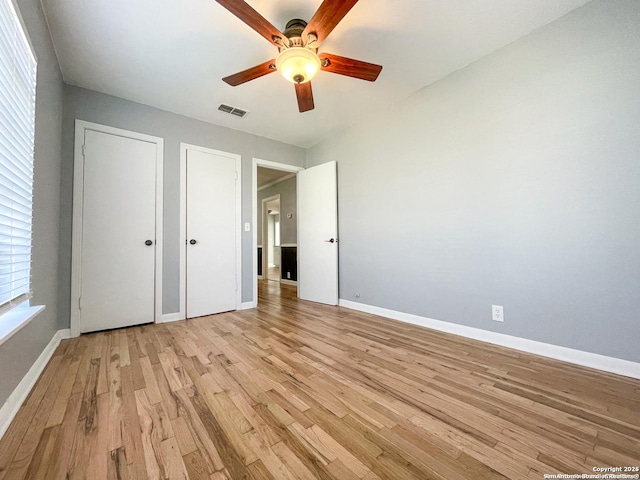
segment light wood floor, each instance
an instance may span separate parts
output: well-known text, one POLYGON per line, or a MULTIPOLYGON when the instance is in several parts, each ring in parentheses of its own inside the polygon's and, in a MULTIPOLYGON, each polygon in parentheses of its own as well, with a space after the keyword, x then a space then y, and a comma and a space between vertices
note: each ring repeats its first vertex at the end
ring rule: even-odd
POLYGON ((273 267, 268 267, 267 279, 273 281, 280 281, 281 277, 280 266, 275 266, 273 267))
POLYGON ((542 478, 545 473, 591 473, 594 466, 640 466, 640 381, 597 372, 340 308, 325 307, 295 300, 295 289, 273 282, 262 282, 259 308, 169 324, 146 326, 88 335, 62 343, 0 444, 0 480, 28 479, 316 479, 427 479, 542 478))

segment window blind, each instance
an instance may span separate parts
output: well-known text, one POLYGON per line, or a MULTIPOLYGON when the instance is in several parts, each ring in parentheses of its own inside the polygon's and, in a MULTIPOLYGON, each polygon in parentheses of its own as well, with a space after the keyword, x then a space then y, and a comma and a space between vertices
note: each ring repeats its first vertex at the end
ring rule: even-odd
POLYGON ((0 0, 0 313, 30 297, 32 227, 32 202, 35 114, 36 76, 37 63, 11 0, 0 0))

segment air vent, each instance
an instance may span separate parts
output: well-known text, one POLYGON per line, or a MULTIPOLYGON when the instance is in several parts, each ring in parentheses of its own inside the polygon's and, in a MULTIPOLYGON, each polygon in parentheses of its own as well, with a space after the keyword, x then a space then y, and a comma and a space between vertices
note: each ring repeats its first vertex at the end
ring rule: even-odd
POLYGON ((221 104, 217 109, 221 111, 242 118, 246 116, 249 112, 235 107, 224 104, 221 104))

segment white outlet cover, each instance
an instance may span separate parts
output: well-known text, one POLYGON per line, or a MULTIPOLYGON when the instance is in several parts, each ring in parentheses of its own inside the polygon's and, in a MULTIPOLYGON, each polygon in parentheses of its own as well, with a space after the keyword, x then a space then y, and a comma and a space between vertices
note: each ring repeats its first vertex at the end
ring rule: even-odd
POLYGON ((504 322, 504 318, 503 307, 504 306, 492 305, 492 319, 495 321, 504 322))

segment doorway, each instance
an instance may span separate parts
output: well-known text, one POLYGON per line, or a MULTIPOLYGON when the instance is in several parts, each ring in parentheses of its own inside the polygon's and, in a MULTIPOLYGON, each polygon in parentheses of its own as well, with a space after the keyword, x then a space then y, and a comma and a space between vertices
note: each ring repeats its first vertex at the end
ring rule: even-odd
POLYGON ((254 277, 253 306, 258 306, 258 284, 268 284, 275 289, 284 288, 295 289, 297 285, 297 174, 303 168, 254 158, 253 163, 253 180, 252 191, 254 245, 253 252, 253 273, 254 277))
POLYGON ((261 235, 262 239, 261 243, 262 249, 262 275, 265 280, 281 282, 281 234, 280 223, 281 225, 280 212, 281 194, 277 194, 262 200, 262 210, 261 235))
MULTIPOLYGON (((252 194, 253 224, 253 277, 254 281, 253 298, 253 308, 258 305, 260 277, 260 288, 269 288, 271 294, 274 285, 280 288, 289 284, 296 286, 295 295, 306 300, 333 305, 338 305, 338 252, 337 219, 337 163, 333 161, 306 169, 253 158, 252 194), (280 282, 272 282, 265 280, 268 274, 268 258, 265 263, 263 250, 268 247, 268 242, 262 242, 262 224, 263 218, 262 199, 281 193, 280 212, 280 282), (273 187, 268 182, 258 188, 259 173, 278 176, 295 180, 295 204, 287 206, 284 193, 265 189, 273 187), (285 234, 288 228, 295 228, 295 234, 289 236, 285 234)), ((272 182, 284 184, 284 180, 279 178, 272 182)))

